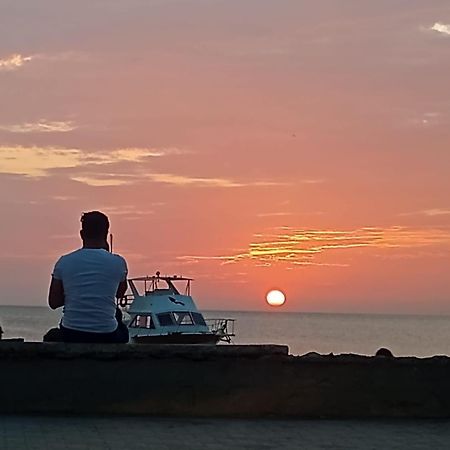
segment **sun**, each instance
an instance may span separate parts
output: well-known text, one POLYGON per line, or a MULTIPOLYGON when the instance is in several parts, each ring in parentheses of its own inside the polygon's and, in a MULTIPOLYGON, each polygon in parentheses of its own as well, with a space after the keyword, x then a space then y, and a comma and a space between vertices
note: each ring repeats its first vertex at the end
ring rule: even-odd
POLYGON ((285 303, 286 299, 285 295, 282 291, 278 290, 271 290, 271 291, 267 293, 266 298, 267 303, 272 306, 281 306, 285 303))

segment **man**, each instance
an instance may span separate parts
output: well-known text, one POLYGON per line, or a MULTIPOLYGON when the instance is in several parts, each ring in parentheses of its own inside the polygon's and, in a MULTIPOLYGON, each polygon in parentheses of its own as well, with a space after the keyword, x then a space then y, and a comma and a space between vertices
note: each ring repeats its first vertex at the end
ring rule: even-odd
POLYGON ((106 215, 98 211, 94 211, 82 214, 80 235, 83 242, 82 248, 60 258, 54 268, 49 292, 48 301, 50 308, 55 309, 63 306, 63 316, 58 330, 50 330, 44 338, 45 341, 60 340, 67 342, 109 342, 113 343, 128 342, 128 330, 121 320, 121 312, 116 308, 115 297, 119 298, 123 297, 127 289, 127 266, 125 260, 121 256, 110 253, 107 241, 109 226, 109 221, 106 215))

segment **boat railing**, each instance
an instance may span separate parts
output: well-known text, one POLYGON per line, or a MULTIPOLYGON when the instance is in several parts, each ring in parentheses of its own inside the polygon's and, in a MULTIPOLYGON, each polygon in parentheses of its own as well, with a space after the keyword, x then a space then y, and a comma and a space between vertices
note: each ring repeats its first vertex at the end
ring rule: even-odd
POLYGON ((235 319, 221 318, 209 318, 204 320, 205 321, 210 331, 220 337, 220 341, 225 341, 223 342, 232 343, 232 339, 235 335, 235 330, 234 332, 235 324, 235 319))
POLYGON ((125 294, 124 296, 118 299, 117 300, 117 306, 124 308, 131 305, 134 299, 134 295, 132 294, 125 294))

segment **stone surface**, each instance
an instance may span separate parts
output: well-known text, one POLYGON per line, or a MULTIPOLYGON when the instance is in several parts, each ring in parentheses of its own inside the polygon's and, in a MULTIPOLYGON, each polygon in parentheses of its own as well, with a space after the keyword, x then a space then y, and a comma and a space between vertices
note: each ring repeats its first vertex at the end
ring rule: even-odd
POLYGON ((217 417, 368 418, 372 417, 421 418, 450 418, 450 361, 449 357, 417 358, 387 358, 352 355, 321 355, 313 353, 299 357, 289 356, 285 346, 194 346, 104 345, 29 343, 1 343, 0 348, 0 413, 20 413, 128 414, 191 417, 217 417))

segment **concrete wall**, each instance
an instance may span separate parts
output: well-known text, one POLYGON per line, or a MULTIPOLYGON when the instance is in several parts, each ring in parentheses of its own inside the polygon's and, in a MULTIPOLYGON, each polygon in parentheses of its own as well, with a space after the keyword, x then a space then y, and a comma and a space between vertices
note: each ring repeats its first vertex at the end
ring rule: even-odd
POLYGON ((427 359, 370 357, 352 355, 326 356, 311 354, 300 357, 289 356, 287 346, 229 346, 207 347, 126 345, 98 345, 35 343, 9 343, 0 341, 0 413, 138 414, 168 416, 294 417, 298 418, 403 417, 441 418, 450 416, 450 358, 436 357, 427 359))

